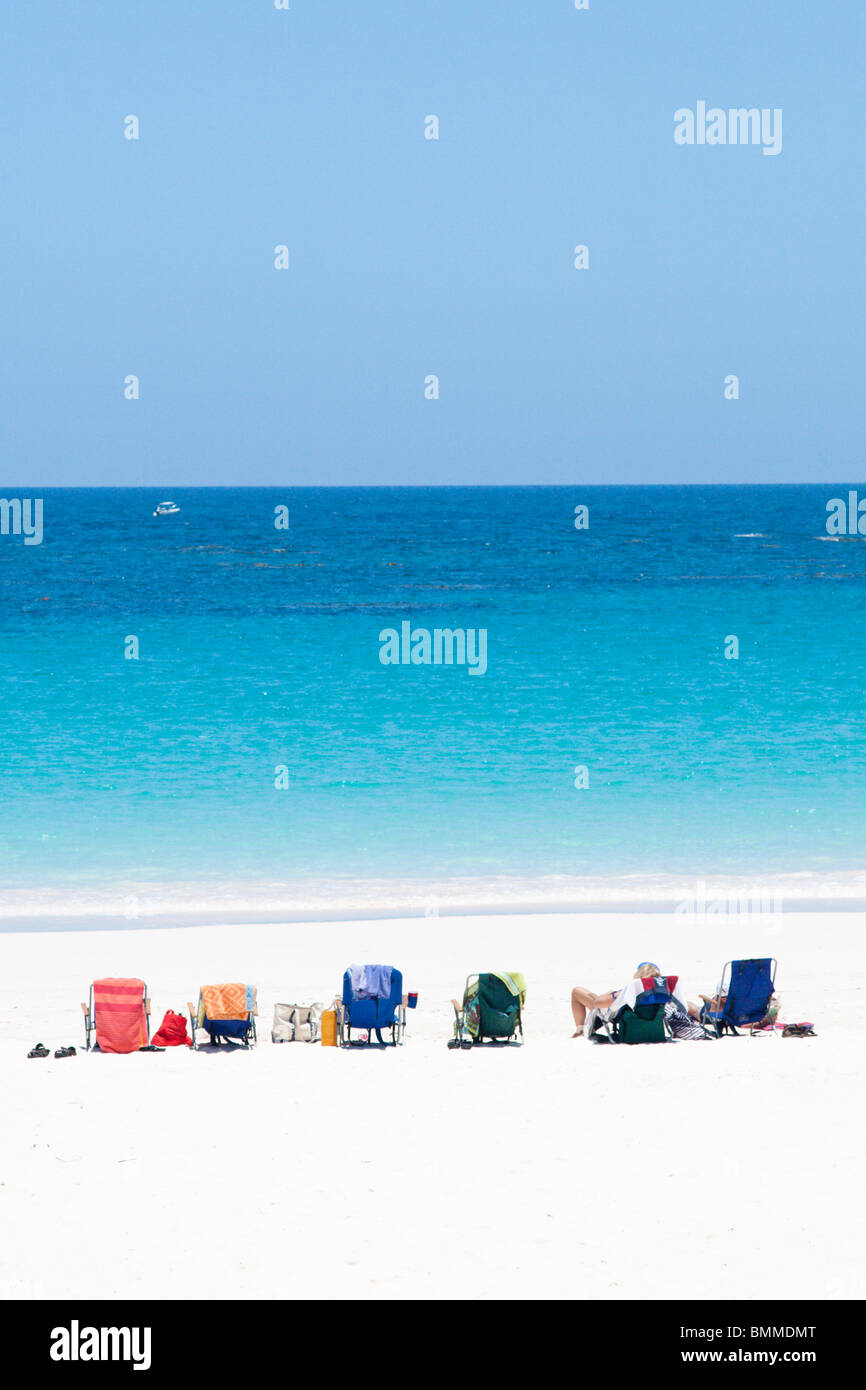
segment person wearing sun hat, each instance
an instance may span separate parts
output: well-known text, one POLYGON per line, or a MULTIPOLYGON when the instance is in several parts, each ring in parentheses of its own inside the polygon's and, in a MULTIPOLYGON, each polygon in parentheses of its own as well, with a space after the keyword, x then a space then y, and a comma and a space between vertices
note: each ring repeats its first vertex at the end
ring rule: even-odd
MULTIPOLYGON (((583 986, 575 986, 571 993, 571 1007, 576 1030, 572 1037, 585 1036, 587 1019, 592 1013, 610 1008, 621 989, 612 989, 599 995, 583 986)), ((663 974, 656 962, 644 960, 635 968, 632 979, 636 980, 654 978, 663 974)), ((698 1008, 692 1003, 682 1004, 683 1010, 694 1017, 698 1017, 698 1008)))
POLYGON ((659 966, 653 962, 649 961, 642 961, 636 968, 632 978, 654 978, 660 975, 661 971, 659 966))

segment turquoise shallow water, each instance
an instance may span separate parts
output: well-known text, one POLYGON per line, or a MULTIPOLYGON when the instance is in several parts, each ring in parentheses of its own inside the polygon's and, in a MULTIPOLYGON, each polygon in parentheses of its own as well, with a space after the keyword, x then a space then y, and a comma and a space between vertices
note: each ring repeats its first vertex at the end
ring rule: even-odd
POLYGON ((552 875, 834 874, 862 868, 866 751, 862 710, 866 653, 866 538, 828 539, 825 502, 848 491, 838 488, 181 489, 179 516, 152 518, 158 495, 146 490, 46 491, 42 545, 0 536, 0 848, 3 886, 21 896, 53 887, 82 892, 138 882, 235 892, 259 881, 468 878, 552 875), (462 666, 382 666, 379 633, 405 620, 416 628, 486 629, 488 670, 475 678, 462 666), (574 506, 589 506, 589 530, 574 529, 574 506), (290 507, 290 530, 272 525, 277 504, 290 507), (124 660, 124 641, 138 637, 140 660, 124 660), (739 638, 739 660, 724 659, 727 636, 739 638), (573 786, 578 765, 588 768, 588 788, 573 786), (287 789, 275 787, 275 768, 288 768, 287 789))

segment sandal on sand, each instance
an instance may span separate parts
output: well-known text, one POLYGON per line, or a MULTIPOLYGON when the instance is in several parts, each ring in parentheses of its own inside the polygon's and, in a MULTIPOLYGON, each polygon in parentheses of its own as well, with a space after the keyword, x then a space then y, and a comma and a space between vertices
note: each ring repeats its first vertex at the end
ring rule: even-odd
POLYGON ((77 1055, 76 1050, 74 1046, 70 1046, 68 1047, 63 1047, 55 1051, 54 1056, 57 1058, 63 1058, 77 1055))
POLYGON ((34 1048, 27 1054, 28 1058, 43 1058, 50 1055, 50 1050, 44 1047, 44 1046, 41 1042, 36 1044, 34 1048))
POLYGON ((138 1051, 143 1052, 164 1052, 166 1048, 157 1046, 153 1044, 147 1044, 139 1047, 138 1051))

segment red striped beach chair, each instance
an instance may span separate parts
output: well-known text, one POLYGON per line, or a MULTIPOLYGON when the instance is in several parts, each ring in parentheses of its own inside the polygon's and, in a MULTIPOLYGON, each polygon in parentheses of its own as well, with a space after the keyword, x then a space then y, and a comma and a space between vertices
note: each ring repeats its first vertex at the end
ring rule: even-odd
POLYGON ((89 1003, 82 1002, 86 1035, 86 1050, 96 1049, 112 1053, 129 1053, 149 1044, 150 1002, 145 981, 133 978, 108 978, 94 981, 90 988, 89 1003))

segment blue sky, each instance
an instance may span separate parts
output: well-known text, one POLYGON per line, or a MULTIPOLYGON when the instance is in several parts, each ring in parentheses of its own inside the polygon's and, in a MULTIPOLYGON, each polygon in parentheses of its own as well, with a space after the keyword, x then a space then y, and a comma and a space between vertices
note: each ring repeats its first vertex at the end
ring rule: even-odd
POLYGON ((570 0, 416 4, 293 1, 287 13, 268 0, 187 4, 78 0, 74 6, 19 5, 6 13, 0 69, 3 175, 0 221, 4 266, 0 432, 4 486, 90 485, 801 482, 857 478, 863 438, 863 10, 852 0, 826 6, 735 0, 715 7, 595 0, 581 13, 570 0), (702 99, 711 105, 783 108, 783 152, 775 158, 754 147, 677 147, 672 113, 702 99), (572 268, 575 244, 590 246, 590 270, 572 268), (291 269, 274 270, 274 246, 289 245, 291 269), (723 399, 726 374, 740 376, 740 400, 723 399), (140 400, 124 400, 124 377, 140 377, 140 400), (140 117, 140 140, 123 138, 126 115, 140 117), (439 117, 440 140, 424 140, 424 117, 439 117), (424 378, 439 375, 440 399, 424 399, 424 378))

